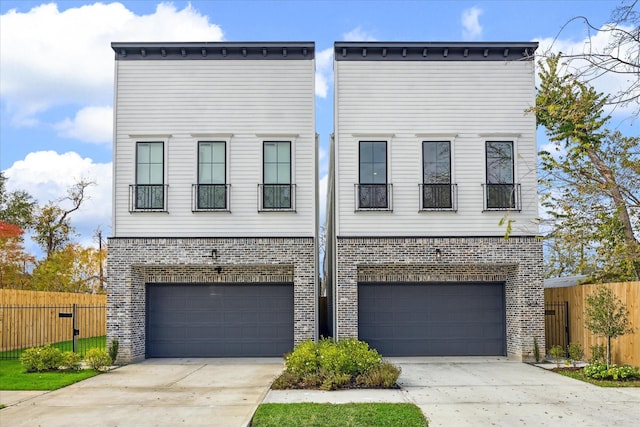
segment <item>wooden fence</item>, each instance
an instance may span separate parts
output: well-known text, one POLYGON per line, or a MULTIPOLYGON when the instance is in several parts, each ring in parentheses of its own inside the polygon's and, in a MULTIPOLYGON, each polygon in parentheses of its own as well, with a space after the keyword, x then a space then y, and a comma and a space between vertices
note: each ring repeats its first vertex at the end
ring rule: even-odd
POLYGON ((628 308, 630 324, 634 332, 612 340, 612 362, 618 364, 628 364, 640 367, 640 282, 625 282, 623 283, 612 283, 601 285, 582 285, 560 288, 545 288, 545 304, 568 302, 569 318, 569 342, 581 344, 585 351, 585 359, 591 358, 590 347, 596 344, 606 345, 606 338, 593 335, 585 326, 585 314, 586 298, 596 290, 598 286, 608 286, 612 291, 614 296, 620 300, 628 308))
POLYGON ((106 336, 106 295, 30 291, 7 289, 0 289, 0 352, 8 351, 64 341, 73 340, 75 323, 78 338, 88 338, 106 336), (70 316, 75 312, 76 319, 70 316))

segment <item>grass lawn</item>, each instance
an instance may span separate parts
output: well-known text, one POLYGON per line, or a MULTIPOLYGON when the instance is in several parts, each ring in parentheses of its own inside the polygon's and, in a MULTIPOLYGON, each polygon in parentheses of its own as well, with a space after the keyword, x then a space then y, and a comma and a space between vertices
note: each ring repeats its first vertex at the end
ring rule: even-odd
POLYGON ((640 380, 623 381, 603 380, 594 379, 587 377, 583 374, 581 370, 572 371, 570 370, 553 370, 555 372, 568 377, 599 386, 604 387, 640 387, 640 380))
POLYGON ((408 403, 360 403, 338 404, 303 403, 295 404, 263 404, 259 406, 253 418, 251 427, 269 427, 304 426, 309 427, 316 426, 321 427, 367 427, 371 426, 382 427, 388 426, 419 427, 427 427, 428 423, 418 407, 408 403))
POLYGON ((60 371, 52 372, 43 372, 25 373, 21 361, 14 359, 8 360, 0 360, 0 390, 55 390, 83 380, 99 374, 100 373, 92 369, 88 369, 77 371, 64 372, 60 371))

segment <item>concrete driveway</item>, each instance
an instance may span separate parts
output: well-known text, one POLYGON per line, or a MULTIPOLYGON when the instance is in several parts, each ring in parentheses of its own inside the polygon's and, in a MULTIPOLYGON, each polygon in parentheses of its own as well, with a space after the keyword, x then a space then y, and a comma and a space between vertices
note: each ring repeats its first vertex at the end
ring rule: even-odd
POLYGON ((403 368, 399 381, 408 400, 417 404, 429 420, 429 427, 451 426, 638 426, 640 422, 640 388, 603 388, 565 377, 534 366, 502 358, 471 357, 457 358, 399 358, 391 360, 403 368))
POLYGON ((263 359, 150 359, 141 363, 128 365, 59 390, 45 393, 0 410, 0 426, 45 426, 49 427, 90 426, 148 427, 153 426, 224 426, 235 427, 248 425, 256 408, 262 401, 271 383, 283 370, 283 358, 263 359))

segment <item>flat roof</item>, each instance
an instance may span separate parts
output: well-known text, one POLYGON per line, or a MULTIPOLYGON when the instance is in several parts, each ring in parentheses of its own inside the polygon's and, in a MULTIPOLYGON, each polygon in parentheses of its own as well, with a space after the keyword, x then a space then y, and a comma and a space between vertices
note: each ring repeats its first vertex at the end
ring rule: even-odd
POLYGON ((307 60, 314 59, 315 53, 315 42, 277 42, 271 41, 269 42, 112 42, 111 46, 116 55, 116 60, 248 60, 307 60))
POLYGON ((538 46, 538 42, 382 42, 334 42, 334 57, 336 61, 512 61, 533 60, 535 52, 538 46))

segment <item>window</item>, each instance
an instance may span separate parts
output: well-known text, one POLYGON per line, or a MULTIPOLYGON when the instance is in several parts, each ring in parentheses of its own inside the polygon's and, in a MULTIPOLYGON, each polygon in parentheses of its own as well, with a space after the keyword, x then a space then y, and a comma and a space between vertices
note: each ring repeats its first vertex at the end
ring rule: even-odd
POLYGON ((198 183, 195 197, 196 201, 195 210, 227 210, 227 197, 228 189, 226 183, 226 143, 218 141, 200 141, 198 144, 198 183))
POLYGON ((359 150, 359 181, 357 193, 357 209, 390 209, 389 194, 387 182, 387 141, 360 141, 359 150))
POLYGON ((438 209, 454 209, 454 186, 451 181, 451 145, 450 141, 424 141, 422 147, 423 169, 423 179, 421 195, 421 209, 425 210, 438 209))
POLYGON ((133 193, 133 204, 134 210, 165 210, 164 160, 164 142, 137 142, 136 147, 136 182, 133 193))
POLYGON ((514 181, 514 157, 513 142, 493 141, 488 141, 486 144, 486 186, 485 197, 486 209, 490 210, 495 209, 499 210, 504 209, 516 209, 517 197, 517 187, 514 181))
POLYGON ((264 142, 263 153, 263 181, 261 193, 262 198, 261 209, 266 210, 289 210, 294 209, 293 202, 293 187, 291 181, 291 142, 287 141, 269 141, 264 142))

